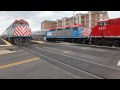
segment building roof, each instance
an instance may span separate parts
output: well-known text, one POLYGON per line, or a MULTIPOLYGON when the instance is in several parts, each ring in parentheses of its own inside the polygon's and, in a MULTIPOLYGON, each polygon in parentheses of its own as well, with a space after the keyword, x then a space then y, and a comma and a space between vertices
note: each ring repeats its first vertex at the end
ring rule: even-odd
POLYGON ((57 21, 45 20, 42 22, 40 23, 51 22, 55 22, 57 21))
POLYGON ((91 12, 92 14, 103 13, 107 13, 107 11, 88 11, 91 12))

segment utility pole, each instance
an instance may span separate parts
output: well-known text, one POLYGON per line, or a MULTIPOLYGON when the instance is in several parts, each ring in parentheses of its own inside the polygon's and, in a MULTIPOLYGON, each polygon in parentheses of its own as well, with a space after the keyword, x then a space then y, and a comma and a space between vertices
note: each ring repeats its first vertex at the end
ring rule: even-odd
POLYGON ((74 17, 74 12, 76 11, 73 11, 73 26, 74 24, 74 20, 75 22, 74 17))
POLYGON ((56 25, 57 23, 56 27, 58 28, 58 20, 57 18, 56 25))
POLYGON ((91 28, 91 12, 89 10, 89 28, 91 28))

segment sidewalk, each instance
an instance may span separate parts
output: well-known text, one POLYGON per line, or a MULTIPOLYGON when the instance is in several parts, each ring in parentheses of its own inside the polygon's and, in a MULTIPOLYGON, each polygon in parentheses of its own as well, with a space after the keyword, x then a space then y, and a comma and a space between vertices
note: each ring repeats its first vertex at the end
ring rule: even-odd
POLYGON ((44 43, 43 41, 39 41, 31 40, 32 42, 39 43, 39 44, 44 43))
POLYGON ((9 42, 3 39, 0 39, 2 42, 3 43, 5 44, 0 45, 1 46, 11 46, 13 45, 9 42))

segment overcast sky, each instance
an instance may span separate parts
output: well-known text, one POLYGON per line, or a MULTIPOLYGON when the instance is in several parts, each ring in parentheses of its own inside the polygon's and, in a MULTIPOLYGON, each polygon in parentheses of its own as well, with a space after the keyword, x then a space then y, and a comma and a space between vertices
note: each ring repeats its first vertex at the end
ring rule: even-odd
MULTIPOLYGON (((53 20, 60 19, 64 17, 71 17, 73 15, 73 11, 0 11, 0 36, 2 32, 9 26, 11 25, 9 24, 13 24, 11 23, 15 21, 13 20, 20 19, 24 19, 29 22, 30 26, 32 30, 33 31, 37 31, 41 29, 41 22, 44 20, 53 20)), ((108 14, 109 18, 116 18, 120 17, 120 11, 108 11, 108 14)), ((89 11, 77 11, 74 13, 86 13, 89 11)))

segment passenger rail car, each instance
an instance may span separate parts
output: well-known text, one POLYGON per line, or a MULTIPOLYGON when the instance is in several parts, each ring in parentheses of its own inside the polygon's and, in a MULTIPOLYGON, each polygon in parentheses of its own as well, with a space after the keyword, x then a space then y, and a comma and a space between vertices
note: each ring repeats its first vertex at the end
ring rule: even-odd
POLYGON ((46 32, 48 31, 44 30, 39 30, 41 31, 34 31, 32 34, 32 40, 35 40, 46 41, 46 32))
POLYGON ((28 22, 24 20, 20 19, 22 20, 16 20, 3 32, 2 37, 2 38, 7 40, 14 44, 19 45, 29 45, 31 42, 31 28, 29 26, 28 22))

